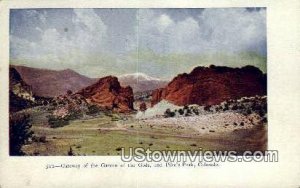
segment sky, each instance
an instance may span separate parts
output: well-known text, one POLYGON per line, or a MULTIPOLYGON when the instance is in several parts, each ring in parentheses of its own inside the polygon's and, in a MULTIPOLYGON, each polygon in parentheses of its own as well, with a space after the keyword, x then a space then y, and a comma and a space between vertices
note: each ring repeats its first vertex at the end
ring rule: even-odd
POLYGON ((137 72, 142 72, 151 76, 163 79, 170 79, 180 73, 189 72, 196 66, 208 66, 212 64, 225 66, 238 67, 249 65, 254 65, 266 73, 267 50, 266 45, 266 8, 210 8, 208 9, 14 9, 10 11, 10 64, 23 65, 31 67, 52 69, 57 70, 72 69, 86 76, 96 78, 111 75, 119 75, 137 72))

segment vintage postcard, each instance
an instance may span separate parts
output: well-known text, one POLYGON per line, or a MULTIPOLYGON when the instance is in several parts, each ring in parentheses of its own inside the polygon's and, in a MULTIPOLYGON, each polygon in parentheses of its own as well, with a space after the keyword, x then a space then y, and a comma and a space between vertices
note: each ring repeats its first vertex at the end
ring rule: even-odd
POLYGON ((128 151, 130 147, 150 148, 154 150, 194 150, 200 147, 206 150, 234 150, 240 153, 247 150, 254 151, 264 151, 267 147, 267 83, 266 8, 261 8, 151 9, 83 9, 20 9, 10 10, 10 82, 9 89, 10 127, 10 155, 120 155, 122 147, 128 151), (15 135, 14 130, 30 125, 30 130, 24 130, 24 144, 21 149, 19 135, 15 135))
MULTIPOLYGON (((20 169, 12 164, 27 164, 25 177, 19 182, 9 182, 0 178, 0 187, 35 187, 43 181, 42 177, 55 173, 61 174, 57 181, 53 179, 53 187, 82 186, 99 187, 96 177, 104 173, 106 178, 105 187, 160 187, 171 187, 185 184, 196 188, 202 184, 196 181, 200 171, 210 170, 221 171, 226 174, 231 172, 224 169, 235 166, 241 179, 231 184, 224 180, 219 184, 207 180, 203 185, 231 187, 253 185, 260 187, 277 186, 273 183, 265 184, 241 177, 244 164, 254 172, 257 164, 280 166, 280 146, 276 147, 277 142, 288 143, 288 140, 275 141, 277 119, 282 117, 275 116, 275 109, 283 98, 278 98, 285 89, 274 90, 280 79, 276 82, 277 69, 285 65, 274 64, 277 55, 272 42, 278 40, 272 32, 281 32, 271 28, 276 20, 270 19, 278 9, 278 4, 259 3, 240 6, 222 4, 214 6, 196 3, 186 4, 175 3, 160 7, 153 3, 141 4, 136 2, 129 4, 87 3, 63 4, 54 7, 51 2, 37 4, 12 2, 1 2, 4 12, 1 18, 6 25, 3 40, 7 42, 8 48, 4 51, 6 59, 1 67, 1 78, 5 78, 1 94, 7 102, 1 119, 2 127, 6 132, 3 158, 7 161, 0 169, 0 174, 4 174, 8 167, 10 176, 20 169), (151 177, 169 170, 175 171, 189 171, 193 178, 184 176, 178 183, 155 179, 147 185, 137 173, 146 173, 151 177), (65 173, 80 173, 88 182, 82 182, 74 176, 67 175, 75 184, 61 180, 65 173), (117 177, 112 179, 111 175, 129 172, 128 177, 135 177, 134 181, 117 177), (30 177, 33 171, 40 171, 42 175, 35 180, 30 177), (40 161, 29 167, 35 161, 40 161)), ((299 187, 299 169, 291 177, 290 181, 286 180, 281 186, 299 187)), ((298 7, 298 12, 294 11, 296 21, 287 25, 299 22, 299 3, 294 2, 298 7)), ((289 89, 299 89, 299 86, 289 85, 289 89)), ((299 47, 296 43, 292 49, 296 52, 299 47)), ((293 104, 299 104, 299 94, 293 104)), ((292 76, 294 72, 289 72, 286 76, 292 76)), ((295 166, 299 165, 299 160, 295 160, 295 166)), ((298 149, 293 154, 300 154, 298 149)), ((288 115, 300 113, 296 111, 288 115)), ((205 176, 211 176, 209 171, 205 176)), ((299 36, 294 35, 296 41, 299 36)))

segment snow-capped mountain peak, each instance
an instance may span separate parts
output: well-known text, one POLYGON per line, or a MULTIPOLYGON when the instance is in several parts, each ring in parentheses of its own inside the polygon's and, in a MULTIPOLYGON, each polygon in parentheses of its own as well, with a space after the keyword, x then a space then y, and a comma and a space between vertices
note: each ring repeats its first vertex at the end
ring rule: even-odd
POLYGON ((121 79, 135 79, 141 81, 160 81, 160 79, 158 78, 152 77, 144 73, 139 72, 135 72, 137 73, 125 74, 118 77, 121 79))
POLYGON ((150 76, 144 73, 138 72, 130 74, 125 74, 118 77, 119 79, 120 84, 124 86, 131 86, 134 92, 138 92, 145 91, 153 90, 155 89, 164 87, 168 82, 164 80, 150 76))

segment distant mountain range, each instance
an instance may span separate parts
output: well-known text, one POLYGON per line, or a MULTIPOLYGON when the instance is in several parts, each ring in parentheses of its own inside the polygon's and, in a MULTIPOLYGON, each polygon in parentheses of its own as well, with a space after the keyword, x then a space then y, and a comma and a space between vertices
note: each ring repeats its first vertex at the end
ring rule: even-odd
MULTIPOLYGON (((69 90, 76 92, 92 84, 97 82, 100 78, 90 78, 80 74, 70 69, 62 70, 54 70, 34 68, 30 67, 22 66, 11 65, 11 67, 15 68, 21 76, 26 83, 31 86, 33 91, 34 95, 38 96, 47 97, 52 97, 60 95, 64 95, 69 90)), ((143 73, 134 73, 132 74, 127 74, 119 76, 118 79, 122 86, 131 86, 134 93, 137 92, 152 90, 166 86, 168 82, 147 75, 143 73)))
POLYGON ((24 108, 34 101, 34 97, 51 97, 73 93, 84 98, 90 103, 109 109, 116 109, 121 112, 125 112, 133 110, 133 106, 134 100, 140 100, 145 101, 144 99, 151 100, 151 105, 155 105, 162 100, 166 100, 174 104, 182 106, 191 104, 206 105, 215 105, 227 100, 258 95, 262 96, 267 94, 267 75, 262 73, 258 68, 251 66, 247 66, 240 68, 233 68, 222 66, 216 66, 212 65, 208 67, 196 67, 189 73, 183 73, 176 76, 173 80, 169 82, 140 73, 128 74, 117 77, 113 76, 108 76, 97 79, 89 78, 69 69, 60 71, 32 68, 21 66, 10 66, 10 100, 13 112, 24 108), (22 106, 18 106, 21 101, 22 106))
POLYGON ((10 66, 15 68, 19 73, 25 82, 32 87, 32 92, 33 90, 34 95, 46 97, 52 97, 66 94, 67 91, 70 90, 74 92, 94 83, 97 80, 89 78, 69 69, 59 71, 55 70, 41 69, 22 66, 10 66))

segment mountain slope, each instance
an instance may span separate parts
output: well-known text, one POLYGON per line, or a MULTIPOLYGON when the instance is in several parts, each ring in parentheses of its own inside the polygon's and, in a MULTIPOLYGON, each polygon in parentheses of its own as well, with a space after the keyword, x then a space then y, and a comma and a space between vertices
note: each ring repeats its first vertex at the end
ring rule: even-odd
POLYGON ((72 70, 68 69, 59 71, 55 70, 51 70, 43 69, 33 68, 22 66, 10 66, 15 68, 20 74, 26 83, 32 86, 32 90, 35 95, 45 97, 52 97, 65 94, 68 89, 74 92, 95 82, 95 80, 82 75, 72 70))
POLYGON ((142 92, 156 89, 161 88, 166 86, 168 82, 166 81, 161 80, 157 78, 152 77, 143 73, 134 73, 132 74, 128 74, 122 75, 118 77, 121 85, 124 86, 128 86, 128 85, 132 87, 134 93, 138 92, 142 92))

